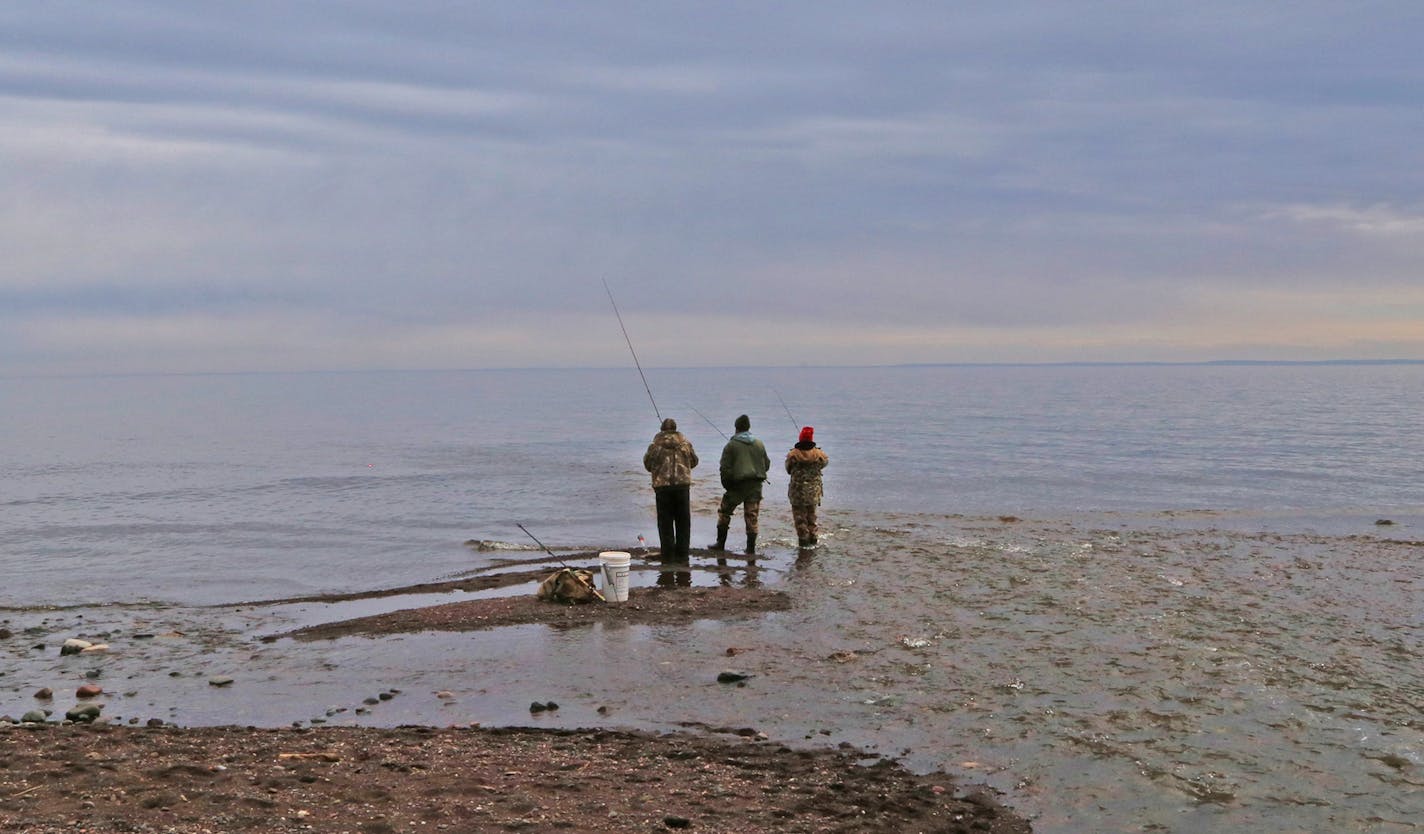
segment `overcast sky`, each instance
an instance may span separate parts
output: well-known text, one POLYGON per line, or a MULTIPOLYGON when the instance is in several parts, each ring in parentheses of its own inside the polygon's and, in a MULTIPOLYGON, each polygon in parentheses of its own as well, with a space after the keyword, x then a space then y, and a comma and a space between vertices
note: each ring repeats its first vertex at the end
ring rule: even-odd
POLYGON ((602 282, 608 281, 644 366, 1424 357, 1424 2, 1315 0, 887 2, 565 2, 57 0, 0 4, 0 374, 620 365, 629 357, 602 282))

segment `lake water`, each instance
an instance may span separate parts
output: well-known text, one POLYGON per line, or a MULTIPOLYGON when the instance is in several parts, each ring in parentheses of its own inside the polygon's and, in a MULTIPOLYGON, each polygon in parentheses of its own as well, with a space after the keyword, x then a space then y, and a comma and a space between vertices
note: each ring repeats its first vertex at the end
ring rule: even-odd
MULTIPOLYGON (((351 687, 398 681, 411 693, 363 714, 334 712, 332 723, 527 723, 530 697, 558 694, 564 709, 537 722, 554 726, 739 726, 749 723, 785 744, 851 743, 919 769, 942 769, 996 786, 1043 831, 1418 831, 1424 822, 1424 365, 1194 366, 649 369, 660 415, 675 417, 703 458, 694 490, 694 542, 712 539, 717 454, 736 414, 747 413, 776 460, 808 422, 828 454, 824 546, 798 559, 780 472, 768 486, 760 579, 794 595, 794 611, 746 621, 557 633, 543 627, 256 648, 254 636, 322 616, 321 606, 230 609, 203 606, 383 587, 461 576, 526 552, 520 522, 555 549, 626 547, 656 536, 642 454, 659 421, 634 369, 0 379, 0 620, 39 636, 164 630, 202 636, 104 657, 104 678, 124 681, 117 705, 185 723, 288 724, 351 698, 351 687), (703 681, 733 662, 755 673, 747 688, 709 688, 703 681), (238 672, 235 690, 208 690, 203 672, 238 672), (483 553, 464 545, 470 538, 506 544, 483 553)), ((71 660, 0 643, 0 713, 22 713, 35 687, 77 672, 71 660)))

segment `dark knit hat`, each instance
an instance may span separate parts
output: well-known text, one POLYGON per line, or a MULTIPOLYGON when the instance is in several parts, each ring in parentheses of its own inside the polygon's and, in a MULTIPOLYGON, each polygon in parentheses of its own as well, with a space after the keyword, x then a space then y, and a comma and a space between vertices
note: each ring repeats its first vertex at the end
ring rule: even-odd
POLYGON ((799 442, 813 442, 814 429, 810 426, 807 426, 800 429, 799 442))
POLYGON ((665 418, 661 424, 661 431, 677 431, 677 424, 673 418, 665 418))
POLYGON ((744 432, 749 431, 751 425, 749 417, 745 413, 736 418, 734 425, 737 432, 744 432))

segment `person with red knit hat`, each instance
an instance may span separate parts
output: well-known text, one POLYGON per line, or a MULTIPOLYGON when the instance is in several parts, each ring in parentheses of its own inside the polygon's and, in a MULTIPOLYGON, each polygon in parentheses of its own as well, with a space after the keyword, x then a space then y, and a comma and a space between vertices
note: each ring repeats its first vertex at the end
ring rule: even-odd
POLYGON ((813 547, 818 543, 817 506, 821 503, 823 492, 822 471, 828 463, 828 456, 814 441, 814 429, 810 425, 801 429, 798 441, 788 453, 785 460, 785 468, 790 477, 788 493, 799 546, 803 548, 813 547))

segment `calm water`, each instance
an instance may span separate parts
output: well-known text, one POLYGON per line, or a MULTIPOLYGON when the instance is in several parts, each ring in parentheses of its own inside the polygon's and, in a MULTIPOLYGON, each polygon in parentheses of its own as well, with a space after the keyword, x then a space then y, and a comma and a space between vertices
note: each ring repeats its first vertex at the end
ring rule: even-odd
MULTIPOLYGON (((160 377, 0 380, 0 620, 44 634, 175 629, 198 639, 105 657, 105 677, 129 680, 128 707, 187 723, 289 723, 350 699, 353 682, 401 682, 412 693, 365 717, 339 712, 332 721, 528 723, 528 701, 570 683, 547 669, 567 659, 590 671, 544 723, 672 728, 685 723, 757 727, 785 743, 853 743, 924 769, 941 768, 995 784, 1044 831, 1414 831, 1424 819, 1424 475, 1424 366, 1126 367, 650 370, 661 414, 676 417, 701 454, 694 538, 711 540, 716 457, 734 416, 747 412, 775 458, 794 441, 793 412, 828 450, 826 544, 809 559, 795 559, 781 474, 770 484, 763 536, 771 545, 761 577, 796 596, 795 611, 745 622, 557 634, 536 626, 487 636, 429 635, 254 649, 252 636, 324 614, 309 609, 199 609, 194 606, 398 585, 465 574, 490 562, 465 539, 525 544, 518 522, 555 547, 631 545, 656 536, 641 455, 658 424, 635 370, 160 377), (752 686, 728 692, 701 683, 726 663, 727 646, 752 647, 735 661, 757 673, 752 686), (234 671, 247 684, 219 697, 203 685, 203 670, 234 671), (454 703, 427 697, 437 689, 461 693, 454 703)), ((0 712, 22 713, 29 691, 73 671, 53 657, 0 646, 0 712)))

